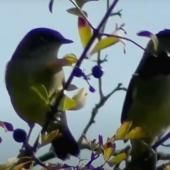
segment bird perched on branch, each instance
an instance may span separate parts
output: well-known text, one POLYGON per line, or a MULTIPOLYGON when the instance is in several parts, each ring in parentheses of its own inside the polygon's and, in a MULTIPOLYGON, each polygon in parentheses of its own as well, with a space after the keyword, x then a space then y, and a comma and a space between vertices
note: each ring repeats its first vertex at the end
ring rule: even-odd
MULTIPOLYGON (((63 89, 64 79, 64 73, 62 67, 68 63, 63 62, 63 59, 58 59, 57 55, 59 48, 62 44, 71 43, 72 41, 65 38, 58 32, 54 30, 47 28, 37 28, 30 31, 21 41, 17 47, 11 59, 8 63, 6 71, 6 86, 13 106, 17 114, 30 125, 37 123, 43 127, 46 121, 47 121, 48 115, 46 115, 50 110, 49 104, 51 105, 54 103, 48 103, 49 98, 54 101, 59 93, 63 89)), ((64 111, 58 111, 55 115, 53 120, 50 123, 47 129, 48 133, 53 130, 58 129, 61 135, 52 140, 52 144, 54 148, 56 154, 59 158, 64 159, 70 154, 73 155, 79 155, 79 148, 77 143, 71 133, 67 125, 66 116, 64 111)))
POLYGON ((165 29, 156 34, 153 39, 150 40, 146 48, 143 56, 136 70, 131 79, 126 96, 122 112, 121 122, 132 121, 132 128, 137 127, 141 127, 145 135, 142 139, 135 139, 131 140, 132 146, 132 163, 134 169, 140 169, 151 170, 155 169, 155 156, 152 157, 151 146, 159 136, 163 134, 167 129, 170 125, 170 30, 165 29))

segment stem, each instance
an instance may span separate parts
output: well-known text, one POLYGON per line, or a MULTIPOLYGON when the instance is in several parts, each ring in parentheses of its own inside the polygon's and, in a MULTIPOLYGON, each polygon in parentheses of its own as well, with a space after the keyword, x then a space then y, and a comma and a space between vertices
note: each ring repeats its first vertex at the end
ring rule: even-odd
MULTIPOLYGON (((98 80, 98 87, 99 91, 100 99, 105 95, 103 95, 102 84, 102 78, 101 76, 98 80)), ((101 53, 99 50, 97 58, 97 63, 100 67, 101 63, 101 53)))
POLYGON ((95 40, 98 36, 101 29, 109 17, 112 11, 118 2, 120 0, 114 0, 112 4, 109 8, 108 10, 101 21, 98 26, 94 31, 92 36, 83 52, 81 55, 81 56, 75 65, 75 66, 72 71, 67 81, 64 86, 62 91, 61 91, 54 104, 51 108, 51 111, 48 113, 46 114, 48 115, 47 120, 45 123, 45 125, 43 127, 42 132, 45 132, 50 122, 51 121, 58 110, 58 107, 63 96, 64 90, 68 88, 72 81, 74 77, 74 68, 76 67, 80 67, 84 59, 86 58, 88 50, 89 50, 95 40))
POLYGON ((154 149, 155 149, 159 146, 170 138, 170 132, 167 133, 169 134, 167 134, 156 142, 152 147, 154 149))
POLYGON ((105 96, 104 95, 101 99, 100 97, 100 101, 96 104, 92 110, 92 113, 90 119, 87 124, 82 133, 78 141, 80 143, 81 143, 84 137, 87 133, 87 132, 93 123, 95 123, 95 118, 98 113, 99 109, 103 106, 104 106, 104 105, 108 100, 115 92, 123 90, 124 91, 128 90, 127 89, 121 86, 123 85, 120 83, 118 83, 117 87, 113 89, 110 93, 105 96))
POLYGON ((115 37, 121 39, 123 39, 132 43, 140 48, 144 51, 145 51, 145 48, 143 47, 139 44, 133 40, 127 37, 125 37, 117 35, 104 33, 100 33, 100 35, 105 36, 111 37, 115 37))

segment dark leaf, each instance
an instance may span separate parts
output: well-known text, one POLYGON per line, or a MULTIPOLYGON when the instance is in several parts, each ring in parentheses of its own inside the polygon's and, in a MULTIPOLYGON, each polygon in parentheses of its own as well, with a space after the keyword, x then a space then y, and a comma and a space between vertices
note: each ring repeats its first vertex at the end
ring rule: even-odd
POLYGON ((154 34, 149 31, 141 31, 136 34, 139 36, 150 37, 154 34))
POLYGON ((49 5, 49 10, 52 14, 53 11, 53 8, 54 0, 50 0, 49 5))
POLYGON ((14 129, 12 124, 8 122, 4 122, 5 128, 9 131, 13 131, 14 129))

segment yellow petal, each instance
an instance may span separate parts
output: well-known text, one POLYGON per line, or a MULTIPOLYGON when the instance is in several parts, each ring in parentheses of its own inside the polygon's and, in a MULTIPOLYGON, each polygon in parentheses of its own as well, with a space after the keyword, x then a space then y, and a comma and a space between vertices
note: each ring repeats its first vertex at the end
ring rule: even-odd
POLYGON ((103 157, 105 161, 109 160, 113 153, 113 148, 106 148, 108 149, 104 149, 103 157))
POLYGON ((84 18, 84 17, 79 16, 78 19, 78 27, 80 39, 83 46, 83 47, 87 47, 86 46, 90 39, 92 35, 92 31, 91 28, 88 23, 84 18))
POLYGON ((121 152, 123 153, 120 153, 115 156, 111 159, 110 158, 109 163, 114 164, 119 164, 120 163, 127 158, 127 154, 125 152, 121 152))
POLYGON ((115 144, 111 142, 113 141, 109 139, 107 139, 107 141, 103 146, 103 157, 105 161, 108 161, 112 156, 115 150, 115 144))
POLYGON ((76 106, 76 104, 75 100, 74 100, 71 98, 65 95, 62 100, 60 104, 59 109, 63 111, 70 110, 76 106))
POLYGON ((71 53, 66 55, 65 54, 64 58, 67 63, 67 65, 71 65, 75 64, 78 60, 75 54, 71 53))
POLYGON ((126 136, 127 139, 140 139, 145 137, 145 133, 143 129, 140 127, 136 127, 131 130, 130 131, 126 136))
POLYGON ((132 121, 126 121, 121 124, 120 128, 117 129, 115 137, 116 140, 126 139, 126 135, 128 134, 129 130, 130 129, 132 125, 132 121))
POLYGON ((91 55, 97 52, 98 52, 103 49, 115 44, 118 42, 119 42, 119 38, 115 37, 106 37, 102 39, 96 43, 96 44, 90 53, 91 55))
POLYGON ((47 64, 46 68, 50 71, 56 73, 60 71, 61 71, 62 68, 66 66, 70 66, 76 63, 78 59, 77 58, 75 54, 71 53, 70 54, 66 54, 63 58, 57 58, 53 61, 49 61, 47 64))
POLYGON ((76 105, 74 105, 76 106, 71 109, 73 110, 78 110, 84 107, 85 103, 86 103, 87 93, 85 89, 83 88, 82 88, 76 93, 78 94, 74 95, 72 99, 74 100, 76 105))

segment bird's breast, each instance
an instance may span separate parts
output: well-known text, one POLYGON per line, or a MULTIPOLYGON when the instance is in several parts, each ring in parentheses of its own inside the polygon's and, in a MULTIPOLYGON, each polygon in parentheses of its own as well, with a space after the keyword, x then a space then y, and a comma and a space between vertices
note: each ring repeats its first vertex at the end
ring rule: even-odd
POLYGON ((143 79, 139 78, 136 83, 133 95, 133 101, 130 109, 128 115, 128 119, 132 120, 136 126, 140 126, 144 128, 148 135, 159 134, 162 130, 167 128, 170 124, 170 76, 168 75, 165 76, 161 75, 163 76, 154 77, 150 79, 143 79))
POLYGON ((43 125, 45 121, 46 117, 46 113, 48 112, 49 108, 49 97, 52 93, 57 92, 60 87, 60 90, 63 83, 63 72, 62 70, 56 74, 48 72, 42 65, 36 65, 38 63, 34 63, 35 65, 29 65, 30 63, 23 62, 19 62, 14 64, 13 63, 9 63, 7 67, 6 76, 6 81, 7 89, 11 99, 11 101, 15 110, 19 116, 27 122, 32 123, 37 123, 41 125, 43 125))

